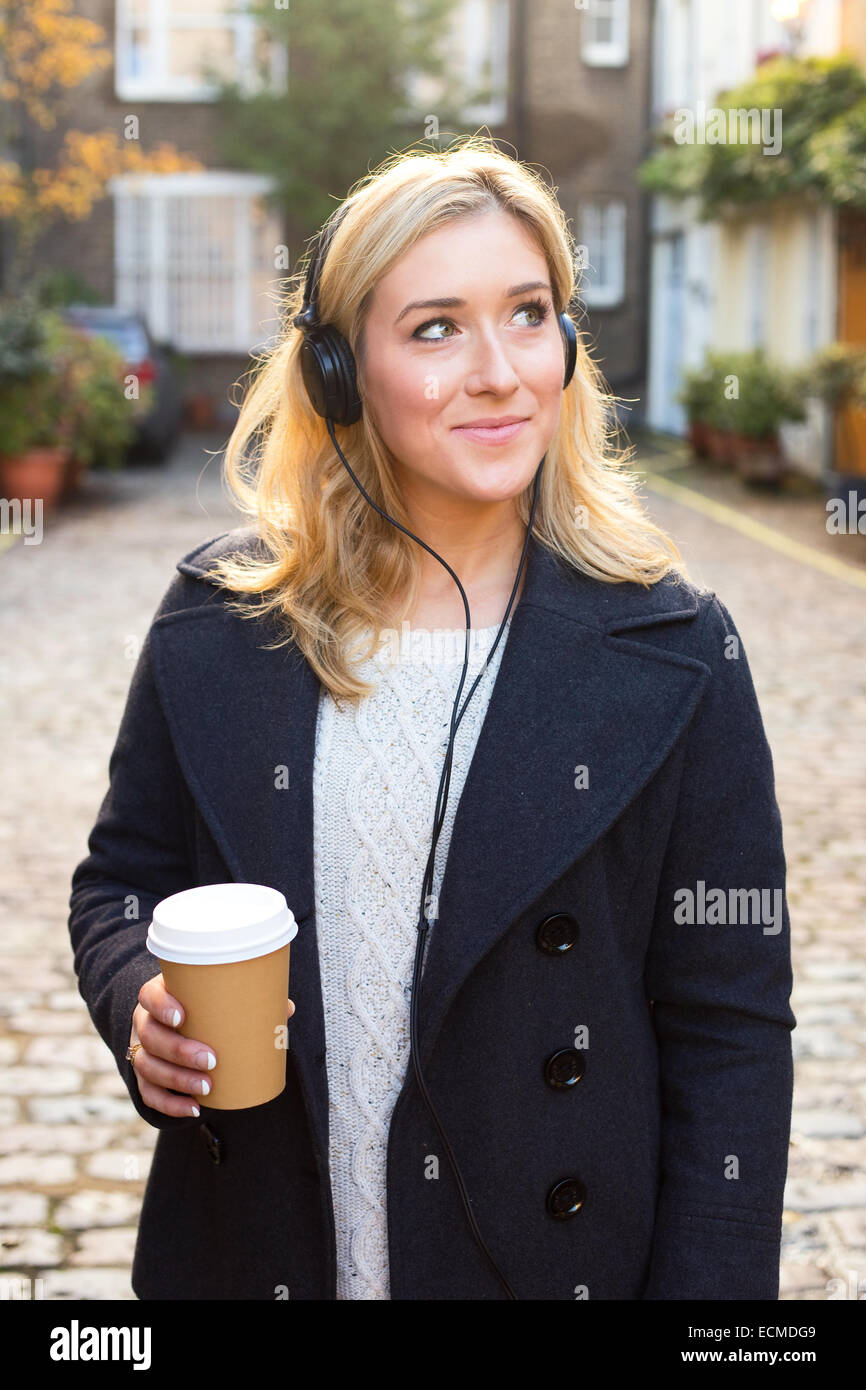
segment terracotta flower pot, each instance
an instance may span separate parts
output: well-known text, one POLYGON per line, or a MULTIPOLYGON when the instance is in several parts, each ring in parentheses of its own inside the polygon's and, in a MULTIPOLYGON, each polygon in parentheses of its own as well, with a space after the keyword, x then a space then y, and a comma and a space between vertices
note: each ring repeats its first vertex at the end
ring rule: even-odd
POLYGON ((709 451, 709 434, 710 428, 705 421, 692 420, 689 424, 689 440, 693 451, 699 458, 707 458, 709 451))
POLYGON ((82 460, 73 453, 68 453, 66 460, 62 497, 67 497, 73 495, 79 491, 86 467, 82 460))
POLYGON ((729 466, 733 463, 732 442, 732 437, 730 432, 708 425, 706 431, 707 456, 713 463, 723 466, 729 466))
POLYGON ((736 434, 731 437, 735 464, 738 475, 747 481, 766 482, 770 483, 779 481, 786 471, 785 460, 778 434, 762 439, 736 434))
POLYGON ((0 455, 0 481, 5 499, 15 498, 36 500, 41 498, 44 510, 49 511, 56 507, 61 497, 66 473, 67 453, 63 447, 44 446, 33 448, 17 455, 0 455))

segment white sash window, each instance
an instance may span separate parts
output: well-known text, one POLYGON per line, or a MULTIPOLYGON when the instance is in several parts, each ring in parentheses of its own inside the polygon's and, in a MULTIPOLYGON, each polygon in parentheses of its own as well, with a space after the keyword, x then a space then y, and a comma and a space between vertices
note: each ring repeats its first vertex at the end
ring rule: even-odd
POLYGON ((625 289, 626 229, 626 206, 622 200, 611 200, 604 202, 585 202, 580 205, 578 215, 578 244, 580 259, 579 296, 587 306, 612 307, 622 303, 625 289))
POLYGON ((623 66, 629 61, 629 0, 585 0, 579 7, 582 11, 581 54, 583 60, 587 65, 614 67, 623 66))
POLYGON ((283 90, 287 79, 287 49, 272 40, 247 11, 248 0, 116 0, 116 15, 115 94, 122 99, 185 101, 208 101, 217 98, 219 80, 236 81, 249 93, 264 86, 283 90))
POLYGON ((244 353, 266 341, 278 328, 273 295, 286 271, 276 266, 277 249, 282 240, 278 219, 267 211, 261 197, 271 187, 267 176, 226 171, 123 175, 110 182, 115 204, 115 303, 144 315, 155 338, 186 352, 244 353))

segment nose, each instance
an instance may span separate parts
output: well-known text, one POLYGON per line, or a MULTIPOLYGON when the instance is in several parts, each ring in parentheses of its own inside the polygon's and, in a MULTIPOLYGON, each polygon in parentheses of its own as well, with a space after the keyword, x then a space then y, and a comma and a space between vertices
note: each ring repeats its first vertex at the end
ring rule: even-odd
POLYGON ((473 350, 473 368, 466 382, 467 395, 490 393, 501 395, 511 393, 519 387, 520 379, 514 368, 504 344, 494 329, 479 335, 473 350))

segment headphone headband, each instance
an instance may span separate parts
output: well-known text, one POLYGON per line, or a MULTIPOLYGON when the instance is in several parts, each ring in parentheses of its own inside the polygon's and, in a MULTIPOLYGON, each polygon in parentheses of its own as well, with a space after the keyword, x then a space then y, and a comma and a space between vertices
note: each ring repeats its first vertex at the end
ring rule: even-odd
POLYGON ((293 320, 294 326, 301 328, 309 328, 318 324, 318 283, 321 269, 334 236, 351 203, 349 199, 330 215, 319 231, 309 260, 305 282, 302 311, 293 320))

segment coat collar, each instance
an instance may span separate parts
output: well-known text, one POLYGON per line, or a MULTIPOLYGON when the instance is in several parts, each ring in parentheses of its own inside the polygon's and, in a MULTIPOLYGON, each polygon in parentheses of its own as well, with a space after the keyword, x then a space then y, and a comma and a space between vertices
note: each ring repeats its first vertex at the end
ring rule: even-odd
MULTIPOLYGON (((419 1015, 421 1056, 426 1059, 460 986, 516 919, 606 832, 665 760, 691 718, 711 671, 704 662, 641 638, 644 628, 694 619, 699 609, 696 587, 670 574, 648 589, 636 583, 606 583, 573 571, 533 536, 527 551, 525 588, 512 613, 511 629, 458 807, 421 985, 419 1015), (575 767, 589 769, 589 787, 575 789, 575 767)), ((185 778, 233 879, 271 884, 283 891, 300 925, 292 947, 291 990, 299 1018, 290 1042, 321 1138, 327 1135, 327 1106, 321 1063, 326 1044, 315 925, 312 776, 320 683, 296 647, 265 648, 277 634, 228 610, 216 591, 197 605, 161 615, 150 629, 155 679, 185 778)), ((205 543, 177 564, 181 573, 213 584, 209 568, 219 556, 257 548, 255 528, 243 526, 205 543)))

